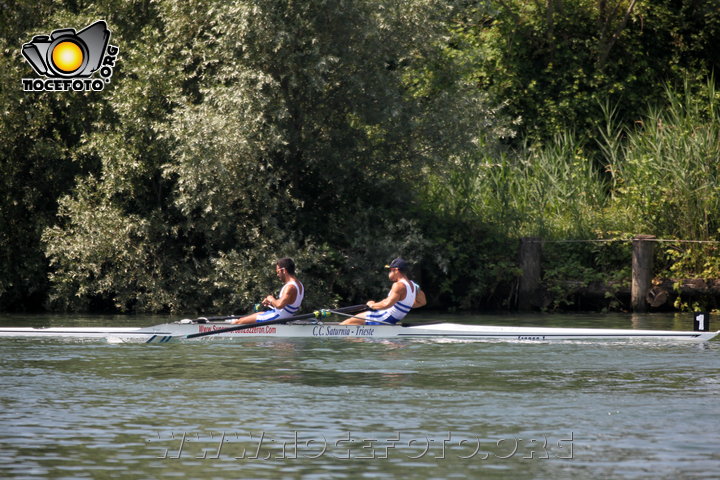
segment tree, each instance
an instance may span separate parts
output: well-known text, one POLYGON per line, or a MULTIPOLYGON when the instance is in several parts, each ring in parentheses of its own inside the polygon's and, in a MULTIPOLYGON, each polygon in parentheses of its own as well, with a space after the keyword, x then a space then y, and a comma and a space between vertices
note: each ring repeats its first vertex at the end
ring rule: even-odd
POLYGON ((714 47, 720 39, 720 12, 715 1, 678 2, 673 0, 642 2, 634 0, 603 0, 549 1, 499 0, 474 4, 457 24, 455 41, 463 55, 473 61, 477 68, 470 70, 480 89, 489 91, 493 97, 507 99, 509 113, 523 118, 521 137, 544 141, 572 128, 583 138, 592 138, 603 117, 601 107, 608 101, 619 105, 618 116, 624 122, 633 123, 648 104, 663 101, 662 81, 680 87, 687 76, 703 80, 720 66, 720 57, 714 47))
POLYGON ((441 56, 445 19, 454 11, 444 2, 425 0, 398 2, 359 1, 350 3, 274 0, 178 3, 158 2, 157 29, 147 29, 125 50, 123 74, 108 101, 109 109, 92 134, 84 136, 83 154, 100 160, 100 172, 81 179, 73 195, 61 199, 61 224, 45 231, 57 299, 79 299, 81 308, 95 301, 118 308, 156 311, 238 307, 249 304, 273 286, 270 268, 276 256, 294 255, 307 279, 310 303, 338 297, 348 299, 381 284, 377 266, 399 251, 419 253, 424 244, 417 222, 412 220, 416 188, 425 169, 472 145, 482 125, 492 125, 491 112, 480 95, 452 96, 464 88, 450 71, 439 88, 422 73, 441 56))
POLYGON ((58 11, 49 5, 26 1, 13 2, 13 8, 0 8, 0 102, 3 109, 0 119, 0 247, 0 310, 37 310, 43 307, 49 285, 47 279, 47 262, 40 239, 43 230, 54 222, 58 197, 70 189, 76 176, 92 167, 76 160, 73 153, 85 131, 97 116, 101 104, 92 100, 93 94, 59 95, 49 93, 23 92, 21 78, 35 75, 20 53, 22 44, 28 42, 37 34, 49 34, 54 23, 82 28, 84 19, 72 18, 63 10, 58 11))

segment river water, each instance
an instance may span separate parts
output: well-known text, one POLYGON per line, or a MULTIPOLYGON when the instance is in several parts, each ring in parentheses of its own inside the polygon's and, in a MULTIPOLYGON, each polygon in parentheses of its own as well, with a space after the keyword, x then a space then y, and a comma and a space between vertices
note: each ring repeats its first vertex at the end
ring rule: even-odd
MULTIPOLYGON (((681 479, 719 478, 720 474, 720 341, 703 344, 595 342, 491 342, 447 340, 242 339, 231 342, 202 342, 154 345, 0 338, 0 479, 121 479, 154 478, 211 479, 336 479, 340 478, 465 479, 574 479, 578 478, 681 479)), ((692 329, 690 315, 413 315, 413 320, 444 320, 483 324, 678 329, 692 329)), ((2 316, 1 326, 123 326, 165 323, 167 317, 2 316)))

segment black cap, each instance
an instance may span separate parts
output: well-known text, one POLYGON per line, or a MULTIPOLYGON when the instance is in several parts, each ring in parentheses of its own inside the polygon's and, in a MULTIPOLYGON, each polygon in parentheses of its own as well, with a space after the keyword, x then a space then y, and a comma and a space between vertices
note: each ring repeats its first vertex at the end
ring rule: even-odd
POLYGON ((385 268, 396 268, 401 271, 407 271, 409 267, 409 264, 403 259, 399 257, 392 260, 392 261, 389 265, 385 265, 385 268))

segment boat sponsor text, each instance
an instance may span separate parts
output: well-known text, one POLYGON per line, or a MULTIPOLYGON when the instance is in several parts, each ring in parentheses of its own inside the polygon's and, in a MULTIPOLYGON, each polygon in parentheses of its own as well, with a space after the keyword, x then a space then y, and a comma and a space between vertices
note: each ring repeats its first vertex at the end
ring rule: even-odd
POLYGON ((330 336, 341 337, 369 337, 375 335, 375 328, 370 328, 363 326, 344 326, 316 325, 312 331, 312 336, 319 337, 326 337, 330 336))
MULTIPOLYGON (((375 336, 376 331, 375 327, 360 326, 326 325, 313 325, 310 336, 317 337, 371 337, 375 336)), ((269 335, 277 335, 278 331, 277 327, 273 325, 259 325, 254 327, 224 332, 222 334, 269 335)), ((199 324, 197 333, 203 333, 226 329, 228 325, 211 325, 199 324)))
MULTIPOLYGON (((233 334, 255 334, 272 335, 277 334, 277 327, 270 325, 262 325, 254 327, 240 330, 232 330, 224 333, 233 334)), ((203 333, 210 332, 218 330, 222 330, 229 327, 227 325, 219 326, 215 325, 209 326, 203 325, 199 325, 198 333, 203 333)))

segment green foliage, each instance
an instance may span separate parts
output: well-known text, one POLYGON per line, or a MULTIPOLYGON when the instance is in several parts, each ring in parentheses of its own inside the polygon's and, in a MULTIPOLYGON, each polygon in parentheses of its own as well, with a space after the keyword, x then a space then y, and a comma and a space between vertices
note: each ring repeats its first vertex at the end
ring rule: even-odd
POLYGON ((162 292, 161 285, 166 281, 158 261, 163 256, 163 252, 153 251, 147 241, 152 227, 148 221, 136 215, 127 215, 98 191, 99 184, 91 177, 75 190, 75 197, 64 197, 60 204, 59 215, 67 220, 66 224, 46 230, 43 240, 48 244, 47 252, 54 270, 50 278, 54 285, 54 302, 67 309, 87 309, 91 307, 103 307, 109 305, 92 305, 93 301, 112 301, 115 308, 122 310, 135 308, 141 310, 157 310, 172 302, 168 292, 162 292))
MULTIPOLYGON (((569 243, 561 241, 557 243, 550 242, 543 245, 543 261, 546 266, 543 273, 543 282, 548 293, 546 309, 551 310, 574 308, 585 309, 605 305, 603 308, 616 309, 623 305, 616 295, 621 286, 629 285, 631 274, 630 269, 631 247, 629 242, 615 241, 587 243, 569 243), (591 306, 580 304, 578 292, 598 290, 606 289, 603 300, 596 300, 591 306)), ((590 294, 584 296, 590 298, 590 294)))
POLYGON ((660 251, 660 256, 663 262, 658 265, 658 270, 671 278, 682 279, 692 275, 702 278, 712 279, 720 277, 720 246, 714 243, 703 244, 678 242, 676 243, 668 243, 666 247, 660 251))
POLYGON ((527 146, 518 151, 502 153, 494 158, 491 153, 470 161, 459 162, 441 176, 430 176, 428 197, 434 209, 450 215, 475 216, 495 226, 497 230, 509 236, 540 236, 546 238, 580 238, 595 234, 594 230, 603 226, 602 211, 607 202, 606 187, 592 161, 587 158, 583 144, 573 134, 559 135, 545 146, 527 146))
MULTIPOLYGON (((434 304, 453 308, 512 307, 517 276, 516 254, 519 237, 618 239, 641 233, 684 239, 717 239, 720 214, 718 174, 720 123, 714 80, 701 84, 720 63, 716 46, 720 36, 720 12, 712 0, 693 2, 616 0, 447 2, 436 0, 330 2, 274 0, 146 0, 38 3, 21 0, 0 9, 0 183, 0 310, 36 308, 48 298, 53 308, 137 311, 243 311, 277 286, 272 267, 277 256, 294 256, 308 289, 308 308, 382 297, 388 285, 382 265, 399 254, 421 265, 415 273, 434 304), (60 27, 81 28, 99 18, 107 19, 121 54, 111 82, 102 93, 24 93, 18 81, 32 72, 19 53, 22 42, 60 27)), ((575 287, 627 281, 627 243, 547 247, 544 277, 556 299, 551 308, 571 305, 575 287)), ((699 275, 720 277, 716 247, 678 244, 659 255, 658 266, 672 276, 699 275)))
POLYGON ((715 236, 720 228, 717 217, 720 210, 720 172, 717 160, 720 156, 720 96, 714 88, 712 80, 698 90, 689 85, 679 92, 667 88, 667 104, 659 108, 653 108, 637 128, 628 131, 621 146, 614 145, 610 148, 619 152, 616 158, 607 159, 615 186, 613 209, 625 213, 626 224, 618 217, 618 229, 641 229, 645 232, 672 238, 706 240, 715 236))
POLYGON ((476 220, 465 220, 436 218, 433 226, 429 227, 433 234, 431 238, 431 248, 427 250, 423 258, 423 273, 422 278, 425 290, 430 292, 430 300, 453 309, 506 308, 513 308, 513 285, 516 278, 520 273, 516 262, 517 252, 516 242, 512 239, 506 238, 476 220))
POLYGON ((677 86, 686 78, 700 79, 720 66, 716 48, 720 33, 720 13, 714 0, 694 2, 615 0, 536 1, 516 0, 491 0, 468 12, 456 23, 456 41, 465 58, 477 66, 469 71, 480 87, 493 97, 507 100, 509 114, 523 118, 522 131, 535 140, 545 139, 573 128, 583 137, 590 137, 603 118, 599 106, 608 98, 620 104, 618 115, 629 124, 648 103, 662 99, 662 91, 658 87, 663 81, 677 86))
MULTIPOLYGON (((488 150, 474 161, 465 156, 464 161, 448 164, 445 175, 430 175, 426 196, 429 209, 457 219, 480 218, 495 231, 495 241, 502 243, 521 236, 537 236, 544 239, 628 239, 640 232, 667 238, 708 240, 717 238, 720 214, 720 190, 717 159, 720 155, 720 117, 713 80, 700 87, 687 84, 681 92, 666 88, 666 104, 651 108, 645 120, 632 129, 615 124, 616 112, 606 107, 606 126, 600 132, 600 155, 588 155, 587 143, 568 133, 556 136, 552 141, 498 154, 488 150), (605 165, 605 171, 595 168, 596 164, 605 165)), ((619 246, 630 244, 626 242, 577 245, 554 254, 551 248, 544 259, 544 279, 552 300, 549 308, 572 307, 574 292, 592 284, 619 285, 628 281, 630 253, 619 246), (608 258, 616 259, 607 266, 608 258)), ((700 248, 679 243, 658 259, 658 275, 676 278, 699 276, 716 279, 720 274, 715 247, 700 248)), ((457 245, 463 242, 456 238, 451 241, 457 245)))
POLYGON ((64 22, 70 20, 65 15, 55 12, 51 5, 19 2, 11 9, 6 4, 0 8, 0 122, 0 246, 0 310, 36 310, 42 308, 48 288, 47 263, 40 240, 43 229, 53 224, 58 198, 72 187, 75 176, 87 171, 87 165, 73 160, 73 152, 88 126, 97 116, 101 105, 92 101, 92 93, 66 96, 49 93, 24 93, 19 79, 32 75, 32 70, 19 53, 21 44, 31 39, 33 34, 48 33, 48 26, 56 20, 64 22))
POLYGON ((394 254, 419 258, 426 242, 416 222, 411 220, 415 201, 414 186, 421 182, 423 172, 451 153, 468 149, 478 135, 478 123, 491 128, 493 114, 482 95, 451 95, 464 89, 458 77, 447 74, 441 88, 419 90, 412 84, 440 55, 445 17, 450 12, 442 1, 414 1, 399 9, 394 3, 360 2, 345 4, 324 1, 292 2, 277 0, 224 2, 209 0, 180 6, 169 0, 155 3, 144 21, 156 28, 126 27, 135 37, 127 40, 123 69, 112 79, 116 86, 107 96, 105 110, 82 139, 77 158, 97 166, 96 175, 80 178, 73 194, 61 199, 60 224, 46 231, 44 238, 52 268, 53 298, 68 309, 107 304, 121 310, 164 311, 244 308, 273 287, 272 263, 278 256, 295 255, 301 274, 308 274, 309 306, 385 293, 382 267, 394 254))

